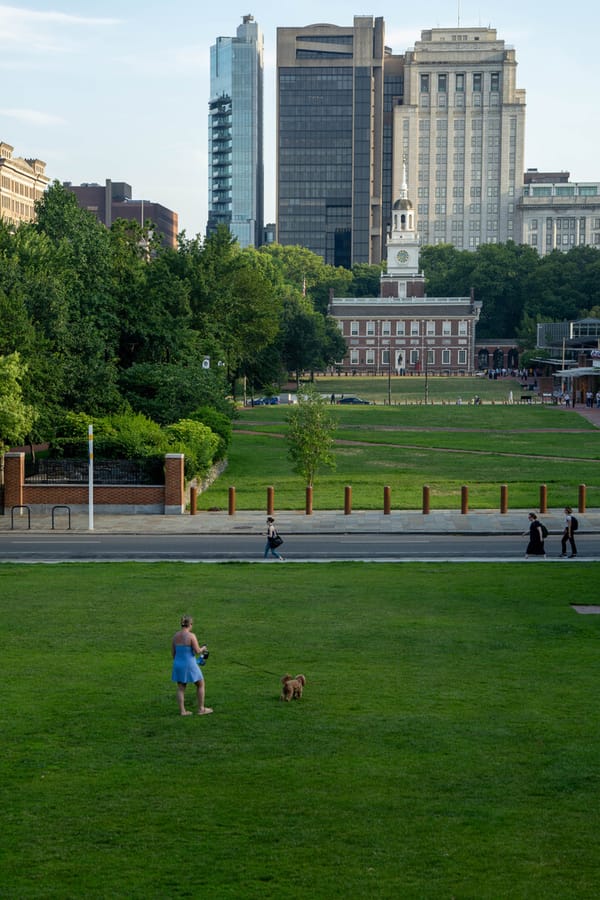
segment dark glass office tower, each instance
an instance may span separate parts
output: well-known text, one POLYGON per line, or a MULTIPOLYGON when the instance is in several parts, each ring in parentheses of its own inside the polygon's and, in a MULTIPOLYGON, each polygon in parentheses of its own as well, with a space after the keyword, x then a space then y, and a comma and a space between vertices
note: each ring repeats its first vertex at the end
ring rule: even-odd
POLYGON ((263 36, 252 16, 246 15, 237 30, 236 37, 219 37, 211 49, 211 97, 209 103, 209 213, 207 233, 212 233, 220 223, 227 225, 242 247, 260 245, 263 240, 263 195, 264 191, 263 134, 263 36))
POLYGON ((300 28, 279 28, 277 34, 277 241, 284 245, 302 245, 323 257, 328 264, 350 267, 356 263, 379 263, 384 255, 383 177, 384 57, 391 52, 384 47, 384 23, 382 18, 355 17, 353 27, 316 25, 300 28))

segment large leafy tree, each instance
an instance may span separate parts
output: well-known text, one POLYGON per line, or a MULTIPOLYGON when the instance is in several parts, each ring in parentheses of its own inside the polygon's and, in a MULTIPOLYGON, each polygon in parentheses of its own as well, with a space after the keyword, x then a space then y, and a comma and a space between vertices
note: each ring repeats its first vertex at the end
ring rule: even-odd
POLYGON ((0 356, 0 453, 4 451, 5 447, 23 440, 31 431, 36 416, 34 408, 24 402, 21 387, 21 383, 26 371, 18 353, 14 353, 6 356, 0 356))
POLYGON ((35 228, 38 233, 46 236, 53 248, 52 256, 60 274, 66 308, 67 332, 64 338, 65 365, 63 372, 64 405, 71 408, 78 406, 92 412, 114 409, 118 406, 119 398, 116 385, 118 373, 119 311, 113 287, 111 238, 107 229, 89 212, 80 208, 74 195, 55 181, 36 205, 37 221, 35 228))

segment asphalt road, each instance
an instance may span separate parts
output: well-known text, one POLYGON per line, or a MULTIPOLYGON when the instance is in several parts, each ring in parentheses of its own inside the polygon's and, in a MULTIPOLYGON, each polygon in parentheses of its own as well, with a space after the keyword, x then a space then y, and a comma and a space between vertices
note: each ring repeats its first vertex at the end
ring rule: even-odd
MULTIPOLYGON (((192 562, 239 561, 263 562, 264 538, 259 535, 220 534, 208 535, 122 534, 88 533, 0 533, 0 562, 121 561, 144 561, 175 560, 192 562)), ((523 560, 528 538, 519 535, 383 534, 346 533, 342 534, 301 534, 289 536, 281 550, 287 561, 384 560, 523 560)), ((579 553, 577 561, 567 560, 571 565, 579 560, 600 560, 600 543, 596 534, 579 534, 577 540, 579 553)), ((548 559, 558 559, 560 552, 559 536, 552 536, 546 543, 548 559)))

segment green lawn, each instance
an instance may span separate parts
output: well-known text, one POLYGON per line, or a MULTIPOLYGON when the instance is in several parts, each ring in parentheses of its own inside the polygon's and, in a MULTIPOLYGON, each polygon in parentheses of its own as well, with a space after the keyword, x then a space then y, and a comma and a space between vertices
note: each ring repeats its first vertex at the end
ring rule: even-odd
MULTIPOLYGON (((323 470, 315 480, 314 509, 343 509, 345 485, 352 485, 354 509, 382 509, 384 485, 391 486, 393 508, 421 508, 423 484, 430 485, 432 508, 460 508, 460 486, 468 485, 470 509, 500 507, 500 484, 507 484, 510 508, 535 507, 539 502, 540 484, 547 484, 550 507, 577 506, 579 484, 587 485, 587 506, 600 508, 600 432, 579 414, 554 407, 494 405, 476 406, 331 407, 338 424, 336 435, 336 470, 323 470)), ((234 424, 234 437, 227 470, 198 500, 199 509, 227 508, 229 486, 235 486, 238 510, 265 508, 267 486, 274 486, 277 509, 303 509, 305 501, 305 486, 292 470, 285 441, 286 407, 260 407, 242 411, 234 424)))
POLYGON ((576 615, 569 600, 595 601, 598 565, 463 564, 193 565, 165 564, 0 566, 0 620, 3 634, 0 780, 4 820, 0 896, 10 898, 163 898, 196 896, 283 900, 302 898, 530 898, 597 898, 600 872, 596 835, 600 824, 600 722, 596 710, 599 617, 576 615), (170 677, 169 641, 183 612, 196 615, 198 637, 212 649, 206 672, 210 717, 179 718, 170 677), (307 675, 304 699, 291 705, 278 702, 279 678, 285 671, 307 675))
POLYGON ((494 380, 486 377, 468 376, 428 376, 427 380, 422 376, 392 376, 389 380, 387 374, 378 376, 345 376, 328 378, 317 376, 314 381, 319 391, 326 395, 335 394, 355 395, 380 403, 387 403, 391 395, 392 404, 413 403, 424 403, 426 396, 431 403, 455 403, 460 398, 464 404, 472 401, 475 396, 479 396, 483 401, 507 402, 511 391, 514 400, 518 401, 521 395, 528 392, 522 390, 519 381, 511 377, 501 378, 494 380))

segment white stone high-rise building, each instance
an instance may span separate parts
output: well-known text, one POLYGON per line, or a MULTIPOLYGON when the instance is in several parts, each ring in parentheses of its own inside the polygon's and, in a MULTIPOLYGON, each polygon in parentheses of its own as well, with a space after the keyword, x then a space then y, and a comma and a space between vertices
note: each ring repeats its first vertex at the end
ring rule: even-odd
POLYGON ((422 244, 449 243, 460 249, 475 249, 479 244, 521 240, 517 206, 522 189, 524 165, 525 91, 516 87, 516 53, 500 39, 493 28, 436 28, 422 32, 420 41, 404 55, 404 94, 394 108, 393 196, 400 196, 404 159, 408 163, 408 182, 412 185, 416 204, 416 226, 422 244))

